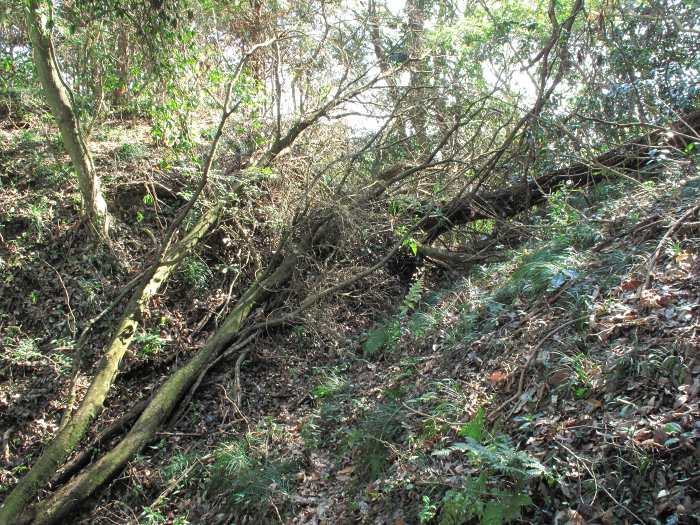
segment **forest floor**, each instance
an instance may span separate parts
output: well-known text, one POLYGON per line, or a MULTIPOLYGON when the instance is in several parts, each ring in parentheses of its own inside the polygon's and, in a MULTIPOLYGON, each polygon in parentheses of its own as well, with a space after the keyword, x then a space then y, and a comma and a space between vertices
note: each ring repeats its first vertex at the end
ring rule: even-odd
MULTIPOLYGON (((424 267, 404 286, 393 280, 386 287, 403 294, 388 303, 337 298, 317 320, 259 338, 236 372, 235 360, 215 366, 184 413, 73 521, 86 524, 127 523, 459 524, 463 523, 652 524, 700 523, 700 358, 700 223, 696 218, 678 219, 700 203, 700 173, 688 163, 644 181, 611 181, 590 189, 559 193, 523 227, 523 244, 503 248, 504 260, 458 276, 424 267), (241 403, 235 403, 239 378, 241 403)), ((185 199, 191 167, 148 144, 146 128, 115 123, 103 136, 93 137, 97 161, 120 223, 120 241, 108 251, 90 244, 80 223, 78 194, 55 130, 37 123, 28 129, 0 129, 0 273, 0 500, 29 466, 60 423, 72 377, 72 342, 87 321, 103 309, 138 271, 154 247, 152 237, 185 199)), ((128 357, 93 435, 150 392, 210 334, 227 303, 225 235, 215 232, 150 306, 145 326, 128 357)), ((108 334, 96 332, 88 361, 92 367, 108 334)), ((88 374, 78 384, 87 387, 88 374)))

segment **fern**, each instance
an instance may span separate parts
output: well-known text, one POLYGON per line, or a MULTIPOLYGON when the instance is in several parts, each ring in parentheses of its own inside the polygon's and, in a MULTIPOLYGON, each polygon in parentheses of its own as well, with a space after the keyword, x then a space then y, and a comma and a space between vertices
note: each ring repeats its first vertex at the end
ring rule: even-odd
POLYGON ((458 433, 462 437, 470 438, 477 442, 480 442, 484 436, 486 419, 485 416, 485 411, 483 407, 479 407, 477 413, 471 421, 461 427, 458 433))
POLYGON ((451 450, 459 450, 469 453, 473 460, 496 472, 509 477, 521 484, 546 473, 545 467, 536 459, 525 452, 517 450, 502 438, 487 445, 483 445, 467 436, 465 443, 457 443, 451 446, 451 450))
POLYGON ((294 473, 298 471, 299 465, 296 461, 273 460, 267 457, 261 457, 260 453, 254 449, 254 440, 250 435, 245 439, 222 444, 215 450, 213 463, 209 469, 209 477, 207 491, 207 496, 213 500, 223 500, 227 510, 235 516, 253 516, 261 522, 274 502, 278 507, 282 504, 289 504, 289 497, 295 481, 294 473))
POLYGON ((512 492, 507 490, 489 489, 487 485, 487 475, 482 472, 478 478, 468 478, 463 488, 450 490, 443 496, 439 525, 462 525, 478 517, 480 525, 502 525, 521 517, 522 509, 532 504, 531 498, 525 494, 512 492))
POLYGON ((523 294, 529 297, 533 297, 548 290, 554 290, 560 287, 568 280, 574 278, 577 274, 574 268, 576 263, 576 251, 558 243, 553 243, 553 245, 526 257, 516 270, 512 273, 507 283, 495 293, 496 300, 502 303, 507 303, 513 300, 518 295, 523 294))
POLYGON ((423 293, 423 276, 418 276, 411 285, 399 308, 398 312, 394 317, 383 323, 380 323, 367 333, 367 337, 362 346, 364 356, 371 359, 379 355, 382 350, 387 349, 393 349, 401 337, 407 317, 418 305, 423 293))
POLYGON ((363 344, 363 352, 364 356, 371 359, 377 356, 384 348, 392 348, 400 338, 401 332, 401 327, 398 319, 392 319, 384 323, 379 324, 367 333, 367 338, 363 344))
POLYGON ((423 294, 423 276, 419 275, 412 283, 403 301, 399 311, 399 317, 402 319, 406 317, 408 313, 416 308, 423 294))
POLYGON ((536 459, 524 452, 515 449, 505 437, 494 439, 487 432, 485 426, 486 421, 485 412, 481 408, 470 422, 464 425, 458 433, 465 441, 454 443, 446 448, 433 451, 432 456, 445 457, 454 452, 465 454, 469 462, 481 472, 478 478, 468 478, 463 487, 446 491, 441 503, 440 525, 461 525, 475 519, 482 525, 502 525, 520 517, 523 508, 532 504, 531 498, 525 493, 526 485, 529 481, 547 473, 545 467, 536 459))
POLYGON ((427 311, 418 311, 413 314, 407 324, 407 330, 413 337, 418 338, 422 337, 437 325, 442 317, 442 313, 438 308, 432 307, 427 307, 427 311))
POLYGON ((483 496, 486 490, 486 476, 482 473, 478 478, 468 477, 463 488, 458 490, 449 490, 443 497, 440 525, 461 525, 474 518, 483 514, 484 508, 483 496))
POLYGON ((214 470, 218 471, 219 473, 228 477, 235 477, 242 471, 249 468, 253 465, 254 461, 249 454, 248 445, 243 441, 233 441, 219 446, 215 453, 214 470))
POLYGON ((393 402, 387 402, 379 405, 367 412, 357 426, 348 434, 347 441, 348 448, 352 451, 354 462, 358 467, 357 473, 361 478, 369 480, 377 479, 385 470, 389 464, 392 448, 392 444, 400 441, 405 432, 402 424, 406 416, 405 410, 399 405, 393 402))

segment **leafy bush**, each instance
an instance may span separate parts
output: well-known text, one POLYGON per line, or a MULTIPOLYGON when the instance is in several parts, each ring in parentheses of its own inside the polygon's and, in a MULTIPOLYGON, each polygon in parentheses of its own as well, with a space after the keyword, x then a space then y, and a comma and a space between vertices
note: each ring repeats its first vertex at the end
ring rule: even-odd
POLYGON ((14 361, 34 361, 43 358, 35 339, 27 337, 25 337, 18 340, 16 344, 6 346, 13 348, 11 349, 11 359, 14 361))
POLYGON ((140 143, 124 143, 117 149, 115 153, 117 160, 125 162, 136 160, 143 158, 147 156, 148 152, 144 145, 140 143))
POLYGON ((549 221, 544 231, 547 236, 555 241, 559 246, 569 246, 579 249, 585 249, 591 246, 601 238, 600 232, 594 226, 570 201, 582 201, 577 204, 582 207, 587 204, 580 196, 580 190, 573 191, 559 190, 548 199, 549 221))
POLYGON ((0 50, 0 120, 7 117, 16 121, 26 120, 32 113, 36 114, 45 107, 41 93, 36 83, 34 66, 30 49, 24 47, 20 52, 18 47, 10 54, 6 53, 5 49, 0 50))

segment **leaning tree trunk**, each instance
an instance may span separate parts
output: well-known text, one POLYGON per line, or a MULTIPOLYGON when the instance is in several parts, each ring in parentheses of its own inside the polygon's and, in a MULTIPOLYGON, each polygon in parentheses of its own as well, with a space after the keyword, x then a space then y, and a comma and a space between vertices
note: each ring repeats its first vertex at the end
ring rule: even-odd
MULTIPOLYGON (((230 345, 245 334, 242 328, 250 312, 291 278, 300 258, 300 253, 308 253, 319 239, 325 237, 332 221, 324 216, 309 223, 302 238, 288 246, 285 254, 280 253, 271 259, 270 266, 263 276, 255 280, 241 296, 222 324, 201 349, 189 362, 174 372, 156 391, 132 428, 117 445, 48 498, 20 516, 14 523, 40 525, 45 525, 64 522, 64 518, 97 489, 122 469, 128 461, 154 438, 159 428, 168 421, 181 400, 215 359, 230 345)), ((304 309, 324 295, 318 293, 301 303, 300 309, 304 309)), ((354 281, 348 280, 324 291, 329 293, 354 281)), ((375 271, 385 261, 365 272, 375 271)))
MULTIPOLYGON (((22 512, 22 501, 28 502, 32 496, 27 496, 27 490, 36 492, 36 479, 47 480, 46 475, 65 459, 77 442, 72 434, 63 439, 64 447, 60 441, 53 453, 44 460, 34 481, 25 482, 26 487, 21 490, 16 503, 12 504, 13 514, 0 512, 0 525, 31 522, 44 524, 60 522, 67 514, 124 466, 129 459, 154 437, 156 431, 168 419, 180 400, 212 360, 239 334, 241 327, 254 306, 262 302, 276 287, 290 278, 296 266, 298 258, 296 250, 313 243, 312 233, 284 257, 275 259, 265 277, 255 281, 242 296, 222 325, 193 359, 173 374, 157 391, 131 430, 117 446, 42 503, 18 517, 15 513, 22 512)), ((258 167, 267 166, 278 156, 285 152, 299 135, 343 99, 335 99, 327 103, 308 117, 296 123, 285 136, 275 142, 254 165, 258 167)), ((104 376, 108 378, 107 389, 95 386, 100 395, 105 395, 118 368, 118 363, 128 344, 122 344, 122 339, 133 336, 135 326, 131 317, 125 317, 117 332, 115 341, 119 349, 110 350, 113 372, 105 371, 104 376)), ((90 396, 90 390, 86 396, 90 401, 80 421, 84 423, 83 434, 95 412, 95 401, 100 396, 90 396)), ((214 144, 219 140, 224 120, 233 112, 224 109, 224 117, 217 132, 214 144)), ((163 280, 161 275, 152 275, 150 283, 160 284, 163 280)), ((211 165, 213 153, 208 157, 205 174, 211 165)), ((361 89, 356 89, 345 96, 350 98, 361 89)), ((196 242, 203 235, 203 231, 192 239, 196 242)), ((176 261, 181 258, 179 252, 173 255, 176 261)), ((70 422, 76 422, 77 411, 70 422)), ((228 97, 223 108, 228 107, 228 97)), ((163 261, 172 261, 167 256, 163 261)), ((104 382, 96 379, 94 383, 104 382)), ((325 227, 319 223, 318 228, 325 227)))
POLYGON ((58 468, 79 443, 87 431, 91 422, 102 409, 105 400, 119 369, 121 361, 136 333, 145 306, 174 271, 178 263, 204 235, 218 218, 220 207, 216 207, 205 214, 183 239, 167 250, 150 270, 148 275, 134 293, 126 307, 115 333, 103 356, 98 370, 86 394, 77 409, 43 450, 41 455, 26 476, 22 478, 0 508, 0 525, 12 525, 17 522, 19 516, 35 496, 38 490, 47 484, 58 468))
POLYGON ((130 459, 153 439, 159 427, 167 421, 179 402, 211 360, 227 347, 236 337, 252 309, 281 284, 288 280, 297 264, 297 256, 293 253, 286 256, 276 268, 267 277, 252 284, 239 300, 222 325, 199 352, 185 365, 176 371, 156 392, 148 405, 130 431, 120 443, 45 501, 41 503, 28 515, 23 516, 16 523, 32 523, 36 525, 45 525, 65 522, 64 518, 81 502, 91 495, 95 490, 121 470, 130 459))
POLYGON ((77 173, 83 204, 83 213, 93 232, 103 239, 108 239, 110 220, 106 202, 101 187, 100 180, 96 173, 91 156, 80 128, 79 120, 70 102, 68 89, 60 75, 58 68, 54 49, 49 30, 50 16, 40 11, 38 0, 30 0, 27 13, 27 25, 32 46, 35 66, 48 103, 59 128, 62 140, 77 173))
MULTIPOLYGON (((18 484, 0 509, 0 525, 10 525, 16 522, 19 515, 41 487, 48 483, 55 471, 75 448, 85 434, 91 422, 100 411, 119 369, 121 361, 135 335, 146 304, 173 272, 178 264, 205 234, 216 221, 222 209, 222 205, 218 205, 204 214, 193 228, 177 244, 171 242, 182 221, 190 211, 206 186, 210 170, 227 120, 234 110, 229 108, 233 84, 229 83, 223 106, 223 112, 204 164, 201 182, 190 201, 183 207, 166 232, 156 260, 148 269, 126 307, 118 326, 87 392, 76 412, 65 419, 58 432, 29 472, 18 484)), ((77 345, 80 352, 82 340, 77 345)))
MULTIPOLYGON (((668 125, 667 129, 657 129, 648 134, 634 139, 624 145, 609 151, 589 161, 576 163, 529 180, 527 183, 521 183, 496 191, 462 195, 436 208, 419 225, 426 233, 425 243, 430 244, 443 234, 455 227, 483 219, 504 218, 513 217, 531 207, 546 201, 550 194, 561 187, 584 187, 621 173, 634 172, 640 169, 651 159, 655 149, 666 147, 681 151, 690 142, 697 141, 700 136, 700 109, 689 113, 682 118, 668 125)), ((425 208, 431 208, 426 202, 425 208)))

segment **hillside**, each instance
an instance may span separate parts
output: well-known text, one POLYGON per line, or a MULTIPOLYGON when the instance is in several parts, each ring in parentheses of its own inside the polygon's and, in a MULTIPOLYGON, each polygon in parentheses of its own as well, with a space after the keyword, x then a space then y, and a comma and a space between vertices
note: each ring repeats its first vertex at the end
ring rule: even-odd
POLYGON ((688 525, 700 523, 700 323, 700 11, 691 0, 240 0, 10 0, 0 7, 0 525, 263 525, 275 523, 305 525, 688 525))
MULTIPOLYGON (((534 523, 691 523, 700 516, 697 504, 700 364, 696 360, 700 261, 698 251, 700 175, 690 163, 643 181, 611 181, 587 189, 558 192, 535 217, 526 239, 501 248, 502 261, 473 267, 464 277, 420 266, 404 286, 399 280, 388 288, 405 290, 394 308, 341 297, 314 321, 259 337, 247 353, 218 362, 197 390, 192 408, 185 408, 140 457, 129 463, 128 472, 79 523, 105 523, 133 519, 138 523, 224 523, 425 523, 456 524, 472 518, 485 523, 503 523, 517 516, 534 523)), ((8 488, 59 423, 71 383, 71 352, 59 335, 74 332, 71 320, 93 317, 129 278, 131 257, 150 248, 142 227, 167 217, 170 200, 157 208, 146 205, 152 186, 134 183, 134 174, 151 169, 159 152, 139 141, 140 128, 117 128, 99 144, 97 162, 109 171, 110 191, 124 206, 122 213, 145 214, 128 229, 121 262, 82 247, 75 199, 56 200, 46 183, 65 175, 58 147, 35 150, 36 140, 51 129, 4 131, 3 183, 12 189, 3 193, 3 343, 1 400, 4 435, 3 487, 8 488)), ((217 279, 198 270, 198 261, 211 259, 210 245, 180 271, 165 300, 149 304, 147 326, 129 355, 104 419, 86 443, 119 421, 118 414, 133 403, 134 391, 144 400, 160 379, 204 337, 208 319, 226 299, 222 289, 207 304, 199 299, 198 282, 209 287, 217 279)), ((178 179, 160 179, 162 187, 178 187, 178 179)))

